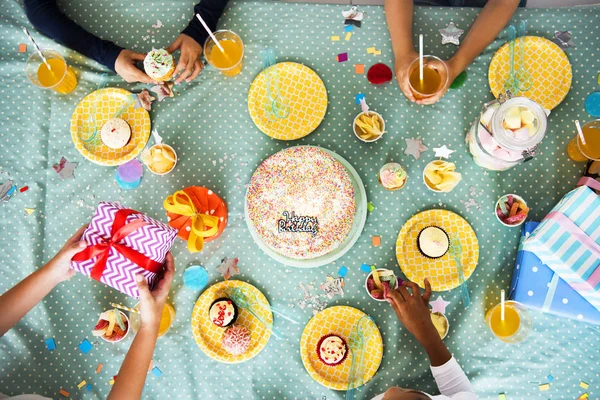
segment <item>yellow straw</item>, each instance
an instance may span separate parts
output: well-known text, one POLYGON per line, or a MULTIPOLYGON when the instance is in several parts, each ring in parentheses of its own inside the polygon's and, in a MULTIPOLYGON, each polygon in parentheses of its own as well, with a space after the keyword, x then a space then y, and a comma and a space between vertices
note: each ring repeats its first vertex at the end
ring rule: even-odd
POLYGON ((422 85, 424 77, 423 74, 424 65, 423 58, 423 36, 421 33, 419 36, 419 59, 420 77, 420 81, 422 85))
POLYGON ((501 291, 501 321, 504 321, 505 319, 505 291, 503 288, 501 291))
POLYGON ((586 145, 586 143, 584 135, 581 128, 580 123, 578 120, 575 120, 575 122, 579 137, 583 145, 586 145))
POLYGON ((139 311, 133 308, 128 307, 115 303, 111 303, 111 306, 119 309, 134 313, 139 314, 139 311))

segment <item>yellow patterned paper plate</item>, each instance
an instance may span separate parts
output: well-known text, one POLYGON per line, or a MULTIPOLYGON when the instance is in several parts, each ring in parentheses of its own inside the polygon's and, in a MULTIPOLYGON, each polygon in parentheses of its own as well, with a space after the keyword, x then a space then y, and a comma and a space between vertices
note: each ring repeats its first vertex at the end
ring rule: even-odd
POLYGON ((437 226, 443 229, 451 238, 457 236, 459 237, 462 249, 461 263, 463 267, 464 276, 467 280, 476 268, 479 255, 478 239, 470 224, 462 217, 448 210, 437 210, 428 210, 415 215, 408 220, 401 229, 396 242, 396 257, 402 271, 410 281, 414 282, 423 287, 425 278, 429 278, 433 291, 441 291, 450 290, 459 286, 460 282, 457 272, 455 260, 447 253, 438 259, 431 259, 424 256, 418 251, 417 238, 420 231, 429 226, 437 226))
MULTIPOLYGON (((311 377, 316 381, 326 387, 335 390, 347 390, 349 377, 352 361, 351 351, 344 362, 336 366, 327 366, 320 361, 316 352, 316 347, 321 337, 331 333, 335 333, 348 341, 355 324, 366 314, 356 308, 345 306, 334 306, 321 311, 311 319, 305 327, 301 337, 300 346, 301 356, 304 366, 311 377)), ((382 338, 378 328, 374 322, 368 321, 369 336, 364 354, 363 374, 363 383, 368 382, 376 373, 381 363, 383 352, 382 338)))
POLYGON ((281 140, 295 140, 306 136, 315 130, 322 121, 326 113, 328 100, 325 85, 319 76, 310 68, 302 64, 291 62, 283 62, 274 65, 264 70, 255 78, 250 87, 248 95, 248 107, 251 118, 257 127, 264 133, 273 138, 281 140), (278 104, 286 104, 289 114, 284 118, 277 118, 271 113, 267 111, 274 98, 279 99, 278 104), (269 84, 269 93, 267 93, 267 80, 269 84))
MULTIPOLYGON (((533 85, 527 92, 516 92, 520 96, 525 96, 546 108, 552 110, 565 98, 571 86, 572 76, 572 71, 570 63, 564 51, 556 44, 545 38, 533 36, 524 37, 526 48, 525 55, 527 68, 532 78, 533 85)), ((504 83, 509 73, 509 44, 507 43, 496 52, 491 61, 488 73, 489 84, 492 92, 495 97, 504 92, 504 83)), ((519 52, 520 38, 515 44, 515 69, 520 65, 520 56, 519 52)))
POLYGON ((194 339, 202 351, 213 360, 225 363, 238 363, 246 361, 257 355, 268 343, 271 333, 258 319, 245 309, 238 308, 238 317, 235 324, 245 326, 251 333, 251 340, 249 348, 246 353, 236 356, 232 355, 223 349, 221 345, 222 336, 225 329, 218 327, 211 322, 208 316, 210 305, 217 299, 224 296, 227 288, 243 288, 255 294, 259 302, 267 307, 265 308, 258 307, 255 311, 263 320, 272 323, 274 318, 269 310, 270 306, 265 296, 255 287, 248 283, 236 280, 227 280, 213 285, 204 291, 196 302, 192 312, 191 322, 194 339))
POLYGON ((83 98, 76 107, 72 115, 70 128, 72 139, 77 150, 87 159, 97 164, 105 166, 114 166, 123 164, 137 157, 147 144, 150 133, 150 118, 148 112, 142 108, 135 109, 135 95, 126 90, 118 88, 105 88, 94 91, 83 98), (120 149, 112 149, 104 145, 100 139, 100 131, 105 122, 116 117, 124 119, 131 128, 132 137, 127 145, 120 149))

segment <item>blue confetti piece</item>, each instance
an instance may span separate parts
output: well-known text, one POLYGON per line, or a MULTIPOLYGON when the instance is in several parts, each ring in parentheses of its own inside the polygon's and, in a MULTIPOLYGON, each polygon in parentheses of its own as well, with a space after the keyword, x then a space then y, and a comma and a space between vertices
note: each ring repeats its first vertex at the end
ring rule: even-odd
POLYGON ((48 338, 50 339, 45 340, 45 342, 47 349, 51 351, 57 348, 55 342, 53 338, 48 338))
POLYGON ((351 32, 354 31, 354 26, 352 25, 346 25, 344 29, 346 33, 347 32, 351 32))
POLYGON ((548 375, 547 378, 548 381, 551 382, 555 379, 554 378, 552 375, 548 375))
POLYGON ((360 93, 356 95, 356 104, 359 105, 360 105, 360 101, 365 98, 365 95, 361 93, 360 93))
POLYGON ((86 339, 84 339, 78 347, 81 350, 83 354, 87 354, 93 347, 93 345, 86 339))
POLYGON ((91 384, 87 384, 87 385, 86 387, 87 391, 91 391, 93 387, 93 385, 91 384))
POLYGON ((6 194, 6 196, 12 196, 12 194, 16 191, 17 187, 16 186, 12 186, 14 187, 10 187, 12 188, 10 189, 9 190, 6 194))
POLYGON ((338 271, 338 275, 343 278, 347 275, 348 269, 347 267, 343 266, 341 266, 338 271))
POLYGON ((367 264, 363 263, 360 268, 362 272, 370 273, 371 271, 371 266, 367 264))
POLYGON ((161 377, 163 373, 162 372, 159 368, 155 366, 155 367, 152 368, 151 372, 157 377, 161 377))

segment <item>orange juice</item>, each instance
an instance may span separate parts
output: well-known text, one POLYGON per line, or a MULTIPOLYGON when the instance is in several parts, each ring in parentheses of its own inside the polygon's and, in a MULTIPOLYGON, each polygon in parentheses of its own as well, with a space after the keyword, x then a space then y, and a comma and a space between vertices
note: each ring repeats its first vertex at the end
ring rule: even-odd
POLYGON ((223 49, 222 52, 211 38, 208 38, 204 46, 205 56, 208 62, 226 76, 234 76, 240 73, 242 69, 244 48, 241 38, 233 32, 227 30, 223 30, 213 33, 223 49))
POLYGON ((574 161, 579 162, 583 162, 588 161, 588 158, 583 154, 581 152, 578 145, 578 137, 574 137, 568 144, 567 149, 567 155, 574 161))
POLYGON ((506 304, 505 309, 505 317, 503 322, 501 319, 501 307, 496 307, 490 311, 491 315, 488 316, 489 320, 488 323, 493 333, 499 337, 509 337, 514 335, 520 327, 520 316, 516 309, 512 306, 506 304))
POLYGON ((170 328, 173 321, 175 317, 175 311, 173 307, 169 304, 165 304, 163 310, 159 327, 158 336, 160 337, 167 333, 170 328))
POLYGON ((409 79, 411 86, 418 92, 425 95, 431 95, 436 93, 440 89, 441 79, 440 73, 436 69, 429 67, 423 67, 423 80, 420 79, 420 73, 419 68, 414 69, 410 74, 409 79))
POLYGON ((45 63, 42 62, 39 66, 37 73, 38 79, 42 87, 51 88, 59 93, 66 94, 72 92, 77 85, 77 79, 74 73, 67 65, 65 61, 57 58, 50 58, 47 60, 52 70, 49 70, 45 63))

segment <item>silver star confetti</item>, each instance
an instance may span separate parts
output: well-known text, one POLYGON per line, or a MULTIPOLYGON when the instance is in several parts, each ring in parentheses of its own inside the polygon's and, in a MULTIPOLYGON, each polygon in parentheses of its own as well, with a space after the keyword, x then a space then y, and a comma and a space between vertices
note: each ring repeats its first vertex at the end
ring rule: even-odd
POLYGON ((464 33, 464 30, 457 28, 453 22, 450 22, 446 28, 438 30, 442 36, 442 45, 445 44, 450 43, 454 44, 458 46, 460 44, 459 40, 460 36, 464 33))
POLYGON ((75 179, 74 172, 75 168, 79 165, 76 163, 68 162, 63 156, 59 163, 53 166, 53 168, 57 173, 60 179, 75 179))
POLYGON ((575 47, 576 47, 576 44, 571 40, 572 38, 572 32, 570 31, 555 31, 554 36, 555 37, 551 40, 555 43, 563 50, 568 48, 575 47))
POLYGON ((422 140, 423 139, 417 138, 415 139, 405 139, 407 147, 406 148, 404 152, 407 155, 412 155, 415 159, 419 159, 421 155, 421 153, 429 149, 427 147, 423 145, 422 140))

